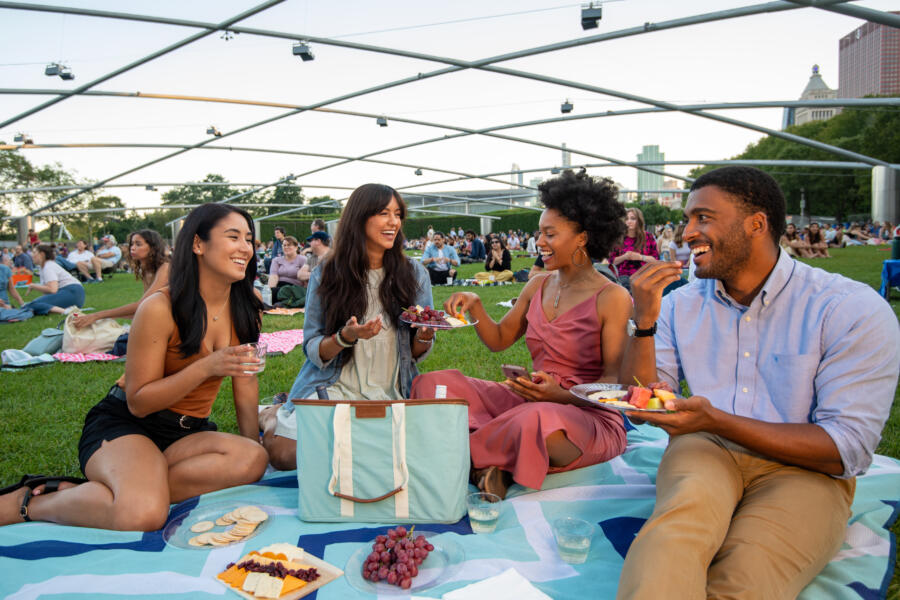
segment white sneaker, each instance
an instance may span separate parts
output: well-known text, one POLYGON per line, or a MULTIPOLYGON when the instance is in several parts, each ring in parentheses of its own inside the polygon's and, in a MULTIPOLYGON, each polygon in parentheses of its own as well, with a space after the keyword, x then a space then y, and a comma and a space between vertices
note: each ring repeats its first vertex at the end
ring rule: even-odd
POLYGON ((63 313, 65 315, 69 315, 79 310, 79 306, 73 305, 66 308, 63 313))

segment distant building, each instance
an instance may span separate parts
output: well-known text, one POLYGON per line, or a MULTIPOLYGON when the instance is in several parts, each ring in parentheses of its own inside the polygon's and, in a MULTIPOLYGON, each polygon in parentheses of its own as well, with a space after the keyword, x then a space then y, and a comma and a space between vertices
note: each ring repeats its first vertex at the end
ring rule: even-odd
MULTIPOLYGON (((672 209, 682 209, 682 193, 661 193, 659 197, 659 204, 672 209)), ((674 179, 667 179, 663 181, 662 189, 667 190, 682 190, 682 182, 674 179)))
POLYGON ((571 167, 571 152, 567 150, 566 144, 562 142, 561 146, 562 150, 562 165, 563 169, 571 167))
MULTIPOLYGON (((783 117, 782 130, 791 125, 801 125, 809 122, 829 119, 839 113, 841 109, 837 107, 801 107, 799 108, 785 108, 783 117)), ((813 65, 811 75, 801 95, 800 100, 834 99, 838 94, 837 90, 829 88, 820 75, 818 65, 813 65)))
MULTIPOLYGON (((638 176, 637 185, 637 190, 654 190, 654 192, 643 194, 643 199, 648 199, 655 198, 659 195, 655 191, 663 188, 663 177, 662 175, 642 170, 638 170, 637 175, 638 176)), ((642 151, 637 157, 637 162, 651 162, 662 163, 665 159, 664 153, 660 151, 658 145, 649 145, 643 146, 642 151)))
MULTIPOLYGON (((877 23, 867 22, 839 39, 839 97, 844 98, 859 98, 869 95, 900 96, 900 29, 877 23)), ((900 15, 900 11, 895 11, 890 14, 900 15)))

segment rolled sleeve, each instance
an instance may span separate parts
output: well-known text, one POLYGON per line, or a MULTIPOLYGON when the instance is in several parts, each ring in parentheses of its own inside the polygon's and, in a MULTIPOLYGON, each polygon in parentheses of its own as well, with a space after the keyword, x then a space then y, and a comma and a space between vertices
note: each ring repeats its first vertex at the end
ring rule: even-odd
MULTIPOLYGON (((430 282, 430 278, 425 268, 420 262, 412 262, 417 282, 416 304, 422 306, 429 306, 433 307, 433 296, 430 282)), ((437 336, 435 336, 434 341, 424 353, 413 359, 413 363, 417 364, 425 360, 431 353, 437 343, 437 336)))
POLYGON ((867 289, 859 293, 849 294, 824 318, 822 358, 815 380, 816 400, 810 420, 824 429, 835 443, 843 461, 844 471, 840 478, 850 478, 864 473, 871 463, 873 454, 880 440, 881 432, 890 412, 900 370, 900 328, 891 307, 873 291, 867 289))
POLYGON ((677 353, 674 326, 674 304, 671 294, 662 299, 661 311, 657 323, 657 331, 655 335, 655 351, 658 381, 668 383, 673 390, 679 390, 681 377, 679 365, 679 358, 677 353))

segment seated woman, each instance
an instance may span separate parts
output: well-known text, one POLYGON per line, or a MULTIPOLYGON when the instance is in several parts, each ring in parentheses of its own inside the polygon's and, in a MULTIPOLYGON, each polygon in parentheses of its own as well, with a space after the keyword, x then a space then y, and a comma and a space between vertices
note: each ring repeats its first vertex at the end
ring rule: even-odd
POLYGON ((136 279, 143 283, 143 294, 139 300, 119 307, 100 311, 88 314, 79 314, 71 320, 76 329, 88 326, 102 318, 133 318, 140 303, 146 298, 167 285, 169 280, 169 259, 166 252, 166 246, 160 235, 155 230, 145 229, 131 233, 128 238, 128 262, 134 273, 136 279))
POLYGON ((812 252, 810 246, 807 241, 803 239, 793 223, 788 223, 780 241, 780 245, 791 256, 797 258, 808 258, 812 257, 812 252))
POLYGON ((818 223, 812 222, 809 226, 809 232, 807 236, 806 243, 808 244, 811 257, 817 257, 830 258, 830 254, 828 252, 828 245, 818 223))
MULTIPOLYGON (((334 249, 313 272, 308 287, 305 315, 303 349, 307 358, 293 384, 288 398, 315 398, 319 387, 324 386, 330 399, 360 399, 379 400, 408 398, 413 377, 417 374, 416 363, 424 359, 433 344, 434 330, 429 328, 414 329, 399 320, 401 312, 410 305, 432 306, 430 277, 421 263, 405 256, 402 225, 408 211, 399 193, 386 185, 364 184, 352 193, 341 215, 334 249)), ((263 443, 269 453, 272 465, 283 470, 296 468, 296 424, 292 402, 267 408, 260 416, 263 443)))
POLYGON ((11 300, 16 300, 19 306, 23 305, 24 301, 19 294, 13 282, 13 276, 11 268, 5 264, 0 264, 0 308, 12 308, 11 300))
POLYGON ((242 210, 225 204, 207 203, 196 208, 187 216, 175 247, 168 287, 148 297, 138 308, 131 329, 131 348, 126 363, 125 382, 113 386, 108 395, 88 412, 79 446, 79 461, 88 481, 78 485, 70 481, 60 484, 60 478, 24 480, 0 498, 0 525, 32 520, 106 529, 148 531, 163 527, 171 504, 205 493, 258 480, 265 471, 268 456, 258 440, 256 359, 243 344, 258 341, 261 304, 252 292, 256 273, 251 240, 254 229, 251 217, 242 210), (231 377, 240 436, 216 431, 216 425, 207 418, 225 376, 231 377))
POLYGON ((485 271, 476 273, 474 277, 480 280, 488 280, 493 277, 493 281, 512 281, 513 277, 513 273, 511 270, 511 256, 509 250, 507 250, 503 241, 498 235, 491 238, 485 263, 485 271))
POLYGON ((282 241, 283 255, 272 259, 269 269, 268 285, 272 290, 273 305, 279 296, 278 292, 283 288, 290 286, 302 286, 301 282, 298 278, 298 273, 306 261, 306 257, 299 253, 299 242, 294 236, 285 236, 282 241))
POLYGON ((40 269, 40 284, 33 283, 27 284, 26 296, 32 290, 43 292, 44 296, 24 304, 22 307, 33 311, 35 315, 45 315, 49 313, 64 314, 67 308, 72 306, 83 307, 85 299, 85 293, 82 284, 74 277, 55 262, 55 251, 53 247, 42 243, 32 249, 31 256, 33 261, 40 269))
POLYGON ((568 389, 573 385, 598 381, 616 381, 624 350, 627 321, 632 312, 629 293, 594 270, 591 259, 601 260, 624 233, 623 210, 611 179, 596 180, 586 174, 569 171, 538 186, 545 209, 540 218, 541 235, 538 242, 546 271, 528 281, 518 300, 498 324, 491 319, 476 293, 455 292, 444 305, 451 314, 469 310, 478 336, 494 352, 507 348, 524 335, 535 366, 530 378, 521 377, 501 383, 470 378, 455 370, 436 371, 415 378, 412 398, 434 397, 435 385, 446 385, 447 397, 468 399, 473 480, 481 489, 504 497, 511 481, 539 490, 548 472, 566 471, 606 461, 624 452, 626 439, 622 416, 601 408, 582 408, 568 389))
POLYGON ((642 211, 637 208, 629 208, 626 212, 625 222, 627 230, 620 244, 616 244, 607 259, 616 267, 619 277, 619 282, 630 291, 630 277, 645 264, 658 261, 659 257, 656 241, 652 233, 645 230, 645 223, 642 211))

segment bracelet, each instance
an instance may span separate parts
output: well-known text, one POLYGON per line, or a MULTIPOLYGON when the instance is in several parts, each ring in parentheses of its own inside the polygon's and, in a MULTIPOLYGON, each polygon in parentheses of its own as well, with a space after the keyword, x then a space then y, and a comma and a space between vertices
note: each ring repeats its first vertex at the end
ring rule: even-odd
POLYGON ((422 339, 417 334, 414 338, 416 342, 417 341, 421 343, 432 344, 434 341, 434 336, 430 339, 422 339))
POLYGON ((340 346, 344 348, 349 348, 355 345, 358 341, 358 339, 353 341, 354 342, 349 342, 344 339, 342 335, 342 331, 344 327, 342 327, 334 334, 335 340, 338 344, 340 346))

